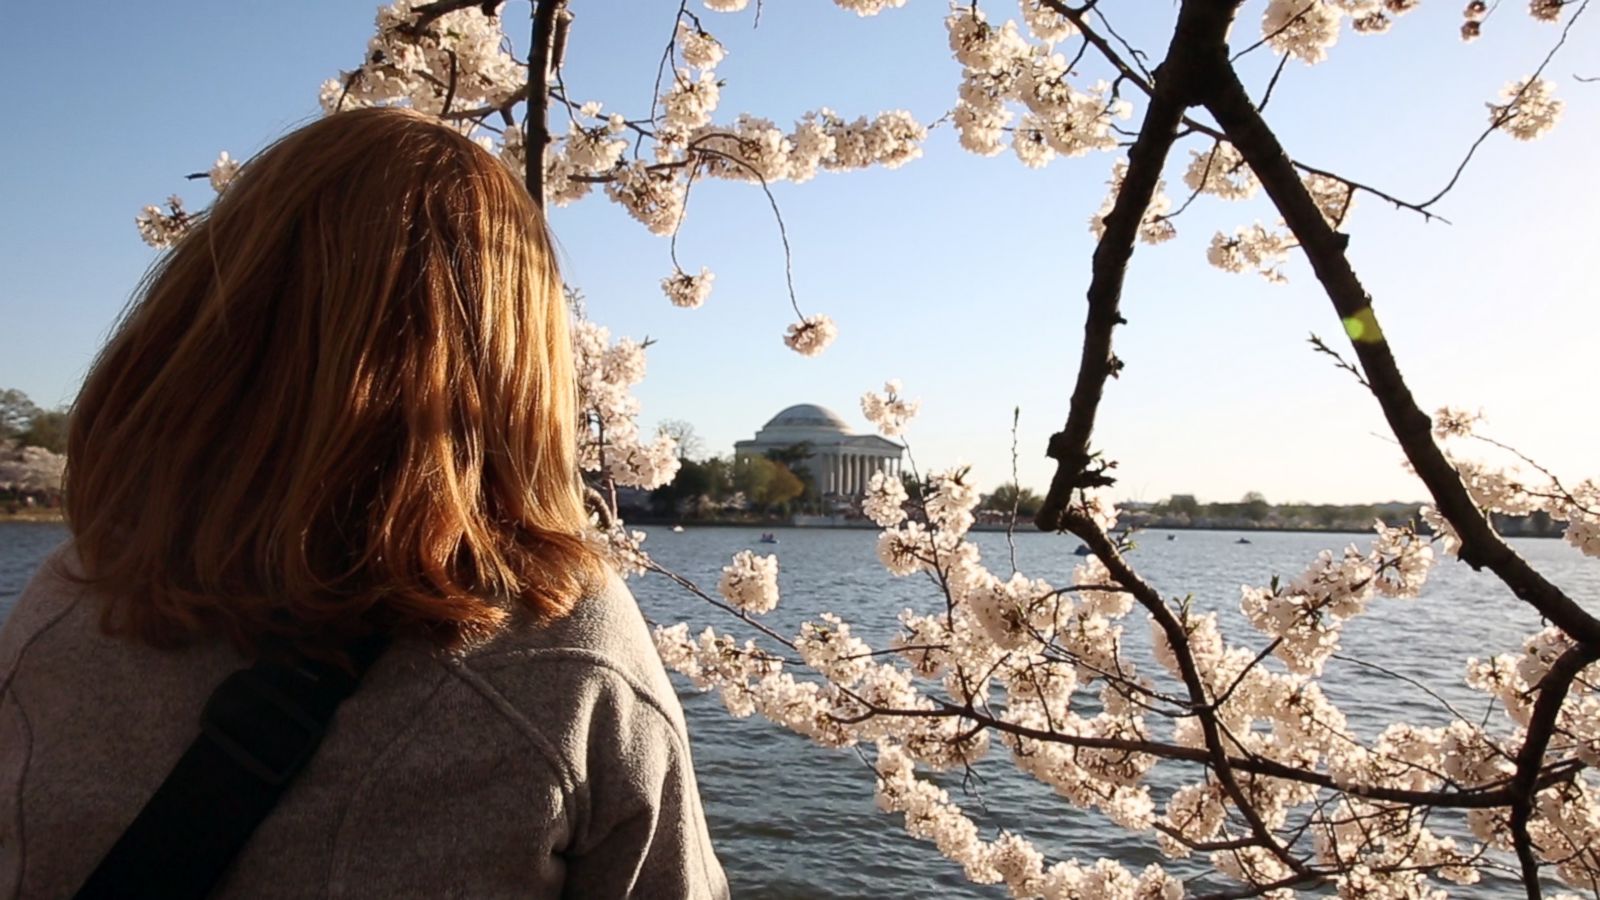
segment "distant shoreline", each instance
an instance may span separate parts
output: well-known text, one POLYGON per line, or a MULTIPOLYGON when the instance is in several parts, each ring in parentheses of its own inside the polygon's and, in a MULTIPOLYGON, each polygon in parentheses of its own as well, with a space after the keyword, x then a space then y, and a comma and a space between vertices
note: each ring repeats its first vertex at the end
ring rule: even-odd
POLYGON ((36 509, 20 509, 15 512, 6 512, 0 511, 0 523, 66 524, 63 511, 59 509, 36 509))
MULTIPOLYGON (((688 528, 743 528, 761 530, 780 528, 800 530, 878 530, 878 526, 866 520, 841 524, 797 526, 782 520, 686 520, 678 521, 652 517, 643 521, 627 521, 631 527, 669 528, 679 525, 688 528)), ((1135 534, 1192 531, 1252 533, 1371 534, 1371 529, 1335 527, 1244 527, 1236 525, 1164 525, 1141 528, 1135 534)), ((60 509, 34 509, 10 513, 0 512, 0 523, 52 524, 65 525, 65 517, 60 509)), ((971 528, 973 532, 1004 533, 1007 529, 1004 525, 980 524, 971 528)), ((1029 522, 1018 522, 1015 533, 1041 533, 1029 522)), ((1560 534, 1513 534, 1506 537, 1557 539, 1560 534)))
MULTIPOLYGON (((754 530, 765 530, 779 528, 799 530, 851 530, 874 531, 880 528, 866 519, 837 524, 799 526, 782 520, 768 520, 758 521, 673 519, 651 516, 642 520, 625 520, 629 527, 650 528, 670 528, 680 525, 685 528, 748 528, 754 530)), ((1235 525, 1163 525, 1142 527, 1135 532, 1136 536, 1167 532, 1200 531, 1209 532, 1260 533, 1297 533, 1371 535, 1373 530, 1350 527, 1298 527, 1290 526, 1250 527, 1235 525)), ((971 532, 1002 533, 1007 532, 1006 526, 985 523, 972 526, 971 532)), ((1028 521, 1019 521, 1015 529, 1015 533, 1041 533, 1028 521)), ((1511 534, 1504 537, 1521 538, 1559 538, 1560 534, 1535 535, 1531 534, 1511 534)))

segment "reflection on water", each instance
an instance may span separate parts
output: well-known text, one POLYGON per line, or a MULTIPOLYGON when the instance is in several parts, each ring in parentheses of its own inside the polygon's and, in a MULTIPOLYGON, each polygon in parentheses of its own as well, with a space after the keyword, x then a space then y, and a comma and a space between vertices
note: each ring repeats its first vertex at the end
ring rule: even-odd
MULTIPOLYGON (((714 838, 738 896, 775 898, 939 896, 1004 896, 1000 888, 972 886, 929 845, 914 841, 873 804, 871 773, 848 751, 824 750, 758 719, 733 720, 716 701, 677 680, 690 723, 697 772, 714 838)), ((759 531, 728 528, 651 529, 646 547, 660 562, 711 589, 731 554, 746 547, 779 555, 782 603, 766 620, 786 633, 823 611, 839 612, 875 647, 893 632, 901 608, 933 609, 940 602, 925 579, 893 579, 876 563, 873 532, 783 529, 777 547, 759 545, 759 531)), ((1482 710, 1483 701, 1460 681, 1466 656, 1514 651, 1540 620, 1493 580, 1454 562, 1438 566, 1421 600, 1379 600, 1344 633, 1344 652, 1415 678, 1464 708, 1482 710)), ((1297 574, 1319 550, 1366 539, 1352 535, 1252 534, 1252 545, 1235 545, 1237 533, 1185 532, 1169 542, 1159 532, 1150 534, 1131 557, 1149 580, 1169 596, 1193 595, 1196 609, 1218 611, 1224 633, 1236 642, 1261 643, 1238 612, 1239 586, 1297 574)), ((1001 827, 1031 837, 1051 859, 1115 857, 1135 870, 1160 859, 1150 835, 1130 835, 1098 816, 1072 809, 1010 766, 1002 749, 976 768, 980 782, 946 784, 991 837, 1001 827)), ((1432 725, 1444 720, 1437 703, 1420 690, 1357 666, 1333 661, 1323 686, 1364 738, 1399 718, 1432 725)), ((65 535, 60 526, 0 524, 0 618, 40 558, 65 535)), ((1515 546, 1585 606, 1600 607, 1600 569, 1556 541, 1522 541, 1515 546)), ((632 582, 646 615, 658 623, 683 620, 738 632, 738 624, 659 578, 647 577, 632 582)), ((1018 565, 1032 576, 1066 584, 1075 563, 1072 539, 1029 533, 1016 536, 1018 565)), ((1004 534, 975 535, 990 567, 1003 574, 1010 570, 1004 534)), ((1145 620, 1136 614, 1127 618, 1125 642, 1135 661, 1146 659, 1149 637, 1145 620)), ((1489 881, 1472 888, 1449 887, 1452 896, 1488 898, 1506 894, 1508 883, 1489 881)))

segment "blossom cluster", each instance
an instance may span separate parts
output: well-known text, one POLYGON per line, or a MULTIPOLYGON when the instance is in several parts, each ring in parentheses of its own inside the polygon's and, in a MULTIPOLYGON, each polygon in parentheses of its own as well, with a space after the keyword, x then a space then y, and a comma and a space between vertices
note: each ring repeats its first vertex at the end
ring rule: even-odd
POLYGON ((428 0, 399 0, 378 10, 375 35, 369 40, 362 66, 323 83, 319 98, 326 113, 361 107, 405 103, 423 112, 438 115, 464 108, 503 105, 525 86, 525 68, 511 55, 498 18, 475 6, 457 10, 419 26, 419 10, 428 0))
MULTIPOLYGON (((1170 198, 1165 194, 1164 181, 1158 180, 1154 193, 1141 219, 1137 232, 1140 239, 1149 244, 1161 243, 1176 237, 1176 230, 1169 215, 1172 205, 1170 198)), ((1113 209, 1127 173, 1128 163, 1124 157, 1115 161, 1109 183, 1110 189, 1100 208, 1090 219, 1090 229, 1097 239, 1105 234, 1105 218, 1113 209)))
MULTIPOLYGON (((1539 467, 1533 476, 1522 471, 1523 458, 1508 466, 1499 466, 1461 453, 1462 445, 1482 436, 1477 433, 1484 418, 1482 412, 1445 407, 1435 412, 1433 433, 1444 445, 1445 455, 1455 468, 1474 503, 1484 512, 1521 516, 1543 513, 1553 521, 1566 523, 1563 535, 1567 542, 1588 557, 1600 558, 1600 479, 1585 479, 1569 486, 1559 482, 1547 471, 1539 467)), ((1432 504, 1421 508, 1420 515, 1440 538, 1446 554, 1458 553, 1461 543, 1454 526, 1432 504)), ((1485 446, 1499 448, 1495 442, 1484 439, 1485 446)))
POLYGON ((647 536, 644 532, 627 528, 625 524, 619 521, 604 523, 597 514, 591 517, 590 536, 598 545, 602 553, 620 575, 625 578, 643 574, 651 569, 652 561, 642 546, 647 536))
POLYGON ((680 270, 662 280, 662 289, 673 305, 683 308, 697 308, 702 305, 710 294, 715 277, 706 267, 702 267, 698 275, 692 275, 680 270))
POLYGON ((902 386, 898 378, 885 382, 883 394, 868 391, 862 395, 861 404, 863 413, 883 436, 892 437, 901 434, 909 420, 915 416, 919 408, 919 402, 902 397, 902 386))
POLYGON ((723 569, 718 588, 722 596, 736 607, 747 612, 758 614, 769 612, 778 605, 778 559, 774 555, 758 556, 746 549, 735 555, 731 564, 723 569))
POLYGON ((863 514, 877 525, 887 528, 895 526, 906 520, 907 516, 905 505, 909 498, 900 478, 881 472, 876 472, 870 478, 862 503, 863 514))
MULTIPOLYGON (((171 246, 188 232, 194 221, 193 216, 185 210, 182 198, 173 194, 166 200, 166 210, 156 206, 146 206, 136 218, 136 224, 142 240, 148 245, 159 249, 171 246)), ((240 171, 242 164, 223 151, 206 173, 207 182, 218 196, 225 191, 240 171)))
POLYGON ((1112 124, 1131 115, 1131 105, 1111 95, 1110 86, 1101 81, 1083 90, 1070 83, 1068 58, 1054 50, 1054 45, 1077 32, 1069 20, 1035 0, 1023 0, 1023 28, 1011 20, 1000 26, 991 25, 976 4, 956 4, 945 21, 952 53, 963 68, 957 103, 951 115, 963 147, 974 154, 992 156, 1002 152, 1009 131, 1012 147, 1019 160, 1031 168, 1043 167, 1058 156, 1073 157, 1115 148, 1117 141, 1112 124), (1021 119, 1017 120, 1013 107, 1021 108, 1021 119))
POLYGON ((1296 245, 1291 235, 1266 228, 1258 222, 1250 226, 1238 228, 1231 237, 1220 232, 1215 234, 1207 251, 1207 260, 1215 267, 1231 272, 1255 271, 1271 282, 1280 283, 1287 280, 1280 268, 1287 260, 1287 252, 1296 245))
POLYGON ((828 347, 837 336, 838 328, 829 316, 821 314, 803 317, 799 322, 790 324, 783 339, 787 346, 804 356, 816 356, 828 347))
POLYGON ((601 477, 618 485, 653 489, 671 481, 680 466, 676 443, 669 435, 659 434, 649 441, 642 437, 637 422, 639 404, 631 389, 645 376, 645 347, 627 337, 612 343, 608 329, 581 318, 572 325, 573 358, 577 375, 578 405, 583 424, 579 434, 579 464, 584 470, 600 473, 601 477))
POLYGON ((0 440, 0 489, 22 492, 56 492, 61 490, 66 461, 65 456, 37 446, 19 446, 5 440, 0 440))
POLYGON ((1274 640, 1276 654, 1293 672, 1319 675, 1327 658, 1339 648, 1339 632, 1345 621, 1363 612, 1375 596, 1413 598, 1418 595, 1434 560, 1431 545, 1408 528, 1391 528, 1380 522, 1374 524, 1379 536, 1368 554, 1350 546, 1339 556, 1325 550, 1309 568, 1286 585, 1267 588, 1243 586, 1242 610, 1252 625, 1274 640))
POLYGON ((185 210, 182 199, 176 195, 171 195, 166 202, 166 210, 154 205, 146 206, 136 218, 136 225, 142 240, 151 247, 162 248, 171 246, 187 232, 192 216, 185 210))
POLYGON ((1223 199, 1236 200, 1247 199, 1255 195, 1261 185, 1237 149, 1230 143, 1223 141, 1215 144, 1211 150, 1205 152, 1191 151, 1191 162, 1183 177, 1184 183, 1194 191, 1213 195, 1223 199))
MULTIPOLYGON (((605 196, 655 235, 674 235, 682 225, 688 195, 697 177, 711 177, 762 183, 809 180, 822 170, 840 171, 873 167, 895 168, 919 157, 928 129, 902 109, 850 120, 824 107, 805 113, 788 131, 765 119, 743 114, 724 125, 715 121, 724 85, 716 70, 728 50, 693 16, 680 13, 668 58, 670 76, 647 117, 631 119, 594 101, 580 103, 555 95, 568 123, 565 131, 553 130, 542 151, 542 184, 547 203, 561 207, 590 195, 600 185, 605 196), (629 159, 630 136, 637 140, 635 155, 629 159)), ((404 105, 439 116, 496 154, 520 177, 529 163, 525 127, 510 120, 491 128, 486 123, 491 113, 506 113, 525 98, 528 72, 512 55, 499 18, 475 6, 435 15, 422 0, 398 0, 380 10, 362 65, 323 84, 320 97, 325 112, 373 105, 404 105)), ((673 305, 690 308, 701 306, 709 294, 714 276, 704 266, 696 276, 676 267, 661 285, 673 305)), ((813 316, 792 327, 785 343, 805 355, 817 355, 832 339, 836 330, 826 316, 813 316)), ((180 215, 150 208, 139 219, 147 240, 169 242, 183 224, 180 215)), ((839 5, 865 16, 901 4, 904 0, 839 0, 839 5)), ((715 11, 738 12, 747 4, 725 0, 706 4, 715 11)))
POLYGON ((1562 101, 1554 97, 1555 84, 1538 77, 1508 84, 1501 92, 1501 102, 1488 104, 1490 124, 1518 140, 1527 141, 1538 139, 1551 130, 1558 121, 1564 105, 1562 101))
POLYGON ((1414 9, 1418 0, 1284 0, 1269 0, 1262 16, 1262 30, 1265 40, 1274 51, 1312 65, 1325 60, 1329 50, 1337 41, 1344 21, 1348 16, 1354 30, 1360 34, 1376 34, 1386 32, 1392 24, 1393 18, 1414 9))

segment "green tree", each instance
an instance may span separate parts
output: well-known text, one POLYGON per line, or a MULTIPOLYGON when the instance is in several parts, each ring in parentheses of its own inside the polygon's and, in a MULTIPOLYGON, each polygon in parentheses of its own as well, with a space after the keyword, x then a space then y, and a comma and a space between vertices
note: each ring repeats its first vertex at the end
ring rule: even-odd
POLYGON ((1016 483, 1004 483, 984 499, 983 508, 1009 514, 1014 508, 1020 517, 1031 517, 1037 513, 1044 499, 1029 488, 1020 488, 1016 483))
POLYGON ((0 390, 0 438, 12 438, 21 435, 41 411, 23 391, 13 389, 0 390))
POLYGON ((1201 505, 1194 494, 1174 494, 1168 500, 1166 504, 1172 513, 1186 515, 1192 518, 1200 514, 1201 505))
POLYGON ((762 456, 743 456, 736 460, 733 469, 733 483, 736 489, 744 494, 751 507, 769 511, 784 506, 802 496, 806 489, 805 483, 784 464, 762 456))
POLYGON ((790 446, 768 450, 765 455, 768 459, 780 464, 799 480, 802 486, 800 497, 814 501, 820 499, 820 494, 812 472, 805 462, 813 456, 813 448, 810 442, 801 442, 790 446))
POLYGON ((1252 491, 1245 494, 1241 500, 1242 514, 1251 521, 1258 522, 1265 520, 1271 511, 1271 506, 1263 495, 1258 492, 1252 491))
POLYGON ((654 490, 651 494, 651 505, 658 514, 670 514, 680 511, 686 504, 691 505, 701 497, 710 494, 712 483, 712 474, 706 464, 686 459, 681 461, 679 469, 673 481, 654 490))
POLYGON ((719 456, 705 460, 703 464, 708 482, 707 496, 716 501, 726 500, 737 490, 734 486, 734 476, 735 462, 726 457, 719 456))
POLYGON ((37 411, 26 428, 16 437, 22 446, 37 446, 59 454, 66 453, 68 416, 65 411, 37 411))

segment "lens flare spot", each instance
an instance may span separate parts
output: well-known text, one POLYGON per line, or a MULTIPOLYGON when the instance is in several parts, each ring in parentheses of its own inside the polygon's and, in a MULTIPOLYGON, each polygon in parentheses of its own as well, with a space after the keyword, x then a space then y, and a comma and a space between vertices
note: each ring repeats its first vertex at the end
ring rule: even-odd
POLYGON ((1383 341, 1383 335, 1374 313, 1370 307, 1365 307, 1353 316, 1344 318, 1343 324, 1347 334, 1352 341, 1367 343, 1378 343, 1383 341))

